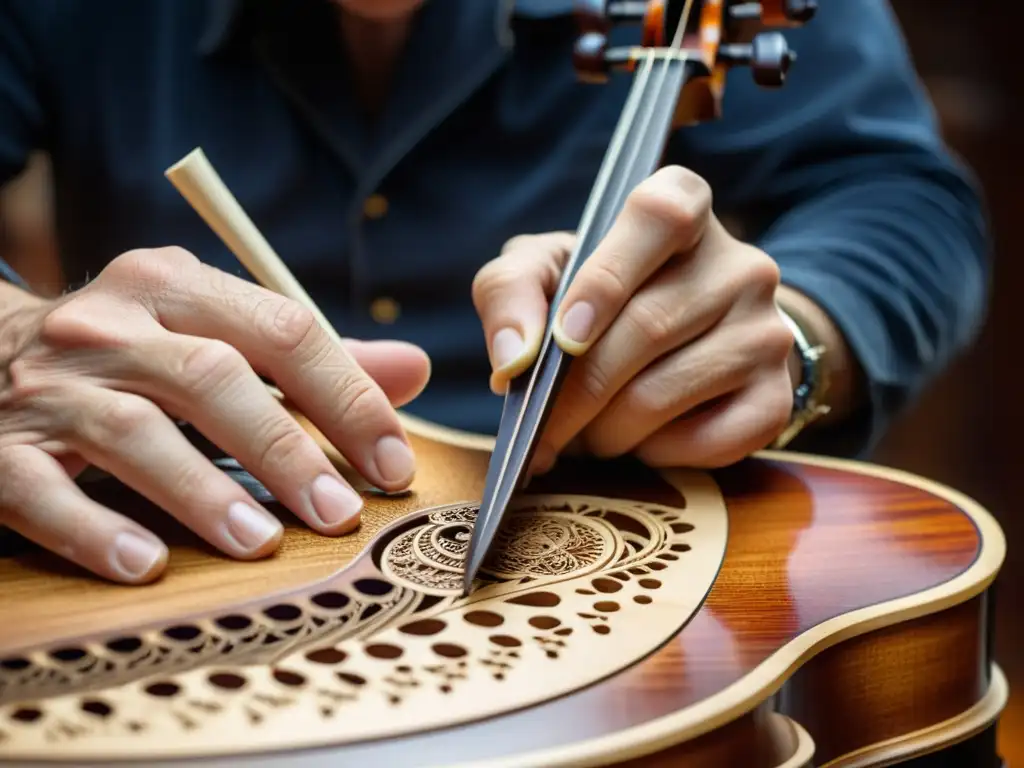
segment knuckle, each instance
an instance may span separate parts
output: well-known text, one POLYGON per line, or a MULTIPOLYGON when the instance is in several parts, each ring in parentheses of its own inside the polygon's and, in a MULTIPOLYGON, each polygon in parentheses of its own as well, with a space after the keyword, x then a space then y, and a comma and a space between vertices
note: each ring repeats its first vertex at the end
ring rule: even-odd
POLYGON ((514 283, 515 277, 518 271, 512 260, 506 257, 499 257, 481 268, 476 274, 473 281, 471 293, 474 303, 478 310, 490 302, 493 297, 514 283))
POLYGON ((618 260, 595 260, 585 264, 576 279, 583 277, 587 284, 586 295, 596 294, 599 303, 604 305, 617 307, 623 305, 630 299, 632 292, 618 269, 618 260))
POLYGON ((124 284, 152 289, 157 289, 177 283, 184 272, 200 263, 196 257, 184 249, 176 246, 155 249, 139 249, 126 252, 115 258, 103 271, 102 275, 119 284, 124 284))
POLYGON ((609 397, 611 382, 610 377, 603 366, 592 361, 586 361, 579 369, 576 377, 578 394, 586 401, 593 403, 602 403, 609 397))
POLYGON ((627 205, 642 215, 653 219, 678 231, 689 230, 700 217, 711 207, 712 199, 710 186, 701 176, 687 169, 677 166, 670 166, 661 169, 636 187, 627 198, 627 205))
POLYGON ((644 340, 660 347, 674 338, 677 331, 677 321, 673 311, 659 302, 649 298, 645 301, 632 301, 624 315, 644 340))
POLYGON ((749 259, 743 272, 745 285, 756 295, 774 299, 775 292, 781 281, 781 270, 776 261, 763 252, 757 251, 753 258, 749 259))
POLYGON ((381 395, 380 391, 369 378, 356 371, 351 371, 340 383, 340 391, 339 400, 340 410, 347 422, 358 424, 369 424, 379 417, 380 412, 386 401, 381 395))
POLYGON ((535 245, 540 236, 535 234, 519 234, 507 240, 499 252, 503 255, 523 249, 528 249, 535 245))
POLYGON ((625 400, 626 411, 647 416, 656 416, 670 411, 675 403, 679 398, 678 388, 658 378, 652 378, 638 382, 628 388, 625 400))
POLYGON ((250 368, 243 355, 231 345, 223 341, 214 339, 203 339, 195 347, 185 354, 181 362, 179 375, 185 389, 195 392, 204 393, 221 390, 250 368))
POLYGON ((773 316, 751 328, 745 332, 746 342, 742 347, 752 353, 752 361, 761 360, 773 365, 786 360, 792 351, 795 341, 793 333, 785 322, 772 310, 773 316))
POLYGON ((277 298, 261 300, 257 306, 255 325, 261 340, 277 353, 291 355, 303 348, 310 339, 318 335, 319 325, 314 313, 301 303, 287 299, 279 300, 277 298))
POLYGON ((154 403, 140 396, 121 393, 110 398, 98 408, 91 421, 92 429, 86 429, 84 437, 99 445, 118 447, 132 441, 135 437, 141 433, 161 415, 161 411, 154 403))
POLYGON ((276 419, 266 427, 259 442, 261 446, 258 453, 258 463, 263 467, 275 465, 295 466, 308 449, 310 440, 307 434, 301 430, 292 419, 276 419))

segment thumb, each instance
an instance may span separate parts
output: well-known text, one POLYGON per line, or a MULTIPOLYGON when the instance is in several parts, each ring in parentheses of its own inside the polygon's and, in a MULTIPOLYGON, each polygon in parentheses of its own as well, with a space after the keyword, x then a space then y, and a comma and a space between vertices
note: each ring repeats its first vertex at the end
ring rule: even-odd
POLYGON ((504 393, 510 380, 524 372, 536 359, 546 325, 550 299, 554 293, 575 239, 570 233, 556 233, 516 237, 507 243, 501 255, 487 264, 477 273, 472 286, 473 301, 482 323, 492 370, 490 387, 497 394, 504 393))
POLYGON ((354 339, 343 339, 344 346, 364 371, 380 385, 394 407, 400 407, 412 401, 422 392, 429 380, 431 371, 430 359, 422 349, 408 342, 386 340, 380 341, 362 341, 354 339))

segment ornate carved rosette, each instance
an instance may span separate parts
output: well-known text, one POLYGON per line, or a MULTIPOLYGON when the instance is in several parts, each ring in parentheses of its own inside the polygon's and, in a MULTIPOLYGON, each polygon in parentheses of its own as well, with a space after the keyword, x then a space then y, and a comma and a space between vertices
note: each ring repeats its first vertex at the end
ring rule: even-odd
POLYGON ((366 554, 323 584, 251 605, 122 632, 120 636, 87 637, 61 647, 28 649, 0 660, 0 753, 39 758, 71 753, 78 758, 148 754, 154 757, 349 742, 434 728, 521 708, 577 689, 633 664, 660 645, 696 611, 712 583, 726 546, 725 508, 710 479, 688 474, 685 508, 597 497, 564 495, 523 498, 504 527, 496 554, 485 566, 481 585, 468 599, 461 596, 462 567, 477 509, 472 503, 456 504, 415 513, 384 531, 366 554))

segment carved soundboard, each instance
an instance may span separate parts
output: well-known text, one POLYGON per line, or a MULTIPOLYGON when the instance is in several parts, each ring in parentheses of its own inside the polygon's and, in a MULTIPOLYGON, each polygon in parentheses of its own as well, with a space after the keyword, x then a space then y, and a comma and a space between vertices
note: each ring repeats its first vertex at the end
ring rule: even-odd
POLYGON ((364 488, 366 506, 359 530, 336 539, 318 536, 280 510, 287 529, 280 552, 267 562, 229 562, 122 490, 100 501, 145 518, 171 546, 171 567, 160 582, 140 589, 103 583, 36 551, 0 558, 0 760, 104 765, 112 761, 201 760, 237 756, 238 762, 323 765, 601 765, 678 747, 706 758, 685 765, 797 766, 879 742, 942 721, 975 728, 1005 703, 1005 681, 985 664, 984 591, 1001 564, 1006 544, 990 515, 968 499, 924 480, 869 466, 808 459, 760 460, 714 474, 568 461, 535 484, 514 510, 477 592, 461 597, 461 568, 485 475, 489 443, 420 431, 411 435, 421 466, 410 495, 383 498, 364 488), (819 671, 801 682, 810 691, 844 674, 846 703, 831 689, 818 691, 831 705, 801 710, 794 721, 771 711, 771 693, 804 663, 819 671), (886 706, 849 709, 872 693, 858 691, 856 669, 877 668, 879 661, 903 672, 886 689, 886 706), (869 633, 905 621, 908 633, 869 633), (935 646, 923 665, 917 637, 935 646), (828 646, 842 640, 843 656, 829 656, 828 646))
MULTIPOLYGON (((180 757, 346 743, 434 729, 512 711, 563 695, 610 676, 653 652, 686 624, 710 589, 725 552, 727 529, 724 502, 712 478, 700 472, 669 472, 663 479, 673 489, 671 504, 602 495, 552 493, 524 496, 513 510, 475 593, 461 596, 462 567, 478 505, 469 500, 409 510, 368 537, 361 553, 329 577, 283 592, 264 585, 266 596, 174 616, 11 649, 0 644, 0 754, 31 758, 180 757)), ((159 597, 160 586, 118 589, 123 599, 159 597)), ((410 500, 371 499, 370 508, 410 507, 410 500)))

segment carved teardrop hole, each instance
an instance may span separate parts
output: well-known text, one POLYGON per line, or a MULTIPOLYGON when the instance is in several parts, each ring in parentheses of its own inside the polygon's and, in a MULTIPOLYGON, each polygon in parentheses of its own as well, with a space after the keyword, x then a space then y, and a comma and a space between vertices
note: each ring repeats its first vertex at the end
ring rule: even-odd
POLYGON ((502 647, 509 648, 518 647, 522 645, 521 641, 514 637, 506 635, 494 635, 489 638, 490 642, 502 647))
POLYGON ((682 522, 673 522, 669 526, 674 533, 679 534, 687 533, 693 531, 695 527, 691 524, 682 522))
POLYGON ((239 614, 231 614, 218 618, 215 623, 218 627, 231 632, 237 632, 246 630, 252 625, 252 621, 249 617, 239 614))
POLYGON ((335 648, 324 648, 306 653, 306 659, 314 663, 328 665, 333 665, 341 663, 347 658, 347 654, 344 652, 335 648))
POLYGON ((208 680, 211 685, 224 690, 238 690, 246 685, 246 680, 238 674, 220 672, 209 675, 208 680))
POLYGON ((637 595, 633 598, 636 603, 643 605, 649 604, 652 602, 652 598, 648 595, 637 595))
POLYGON ((80 706, 83 712, 102 718, 109 717, 113 712, 113 708, 109 705, 102 701, 94 699, 90 699, 82 702, 80 706))
POLYGON ((358 580, 353 585, 356 590, 362 594, 368 596, 381 596, 386 595, 392 591, 394 587, 388 582, 378 579, 367 578, 358 580))
POLYGON ((579 588, 575 590, 577 594, 588 596, 592 596, 596 593, 591 590, 583 588, 579 588))
POLYGON ((529 619, 529 624, 538 629, 549 630, 559 626, 562 622, 558 619, 550 616, 536 616, 529 619))
POLYGON ((665 561, 678 561, 679 559, 678 555, 668 552, 657 554, 658 558, 665 561))
POLYGON ((175 683, 167 681, 155 682, 145 687, 145 692, 149 695, 160 698, 170 698, 175 696, 179 693, 181 689, 179 685, 175 683))
POLYGON ((51 651, 51 657, 61 662, 70 663, 78 661, 82 659, 87 655, 85 650, 77 647, 68 647, 51 651))
POLYGON ((445 658, 449 658, 453 659, 460 658, 467 655, 467 650, 460 646, 450 643, 439 643, 431 646, 431 649, 438 655, 445 658))
POLYGON ((366 684, 366 679, 356 674, 345 672, 337 672, 336 675, 340 680, 354 686, 360 687, 366 684))
POLYGON ((331 610, 338 610, 347 606, 350 601, 349 597, 343 593, 335 591, 326 591, 313 595, 311 601, 319 607, 331 610))
POLYGON ((465 614, 464 619, 467 622, 474 625, 489 628, 499 626, 505 621, 501 615, 491 611, 478 610, 465 614))
POLYGON ((636 575, 644 575, 648 573, 648 569, 641 567, 633 567, 629 569, 629 573, 636 575))
POLYGON ((200 628, 193 625, 177 625, 164 629, 163 634, 169 639, 181 642, 187 642, 198 638, 202 632, 200 628))
POLYGON ((564 627, 557 630, 553 634, 560 636, 568 636, 573 634, 573 628, 569 627, 564 627))
POLYGON ((275 669, 272 674, 274 679, 279 683, 288 687, 300 687, 306 683, 306 678, 300 674, 289 670, 275 669))
POLYGON ((3 669, 11 671, 20 671, 26 669, 31 666, 31 662, 27 659, 22 657, 10 657, 0 661, 0 669, 3 669))
POLYGON ((676 552, 687 552, 691 550, 691 545, 684 543, 678 543, 671 545, 671 549, 676 552))
POLYGON ((555 607, 560 604, 560 597, 556 594, 548 592, 538 592, 536 593, 530 593, 507 599, 506 602, 513 604, 534 607, 539 607, 548 608, 555 607))
POLYGON ((593 579, 591 583, 597 591, 605 594, 617 592, 622 589, 622 585, 612 579, 600 577, 593 579))
POLYGON ((302 612, 297 606, 289 604, 278 604, 268 608, 263 612, 267 617, 275 621, 284 622, 294 621, 302 616, 302 612))
POLYGON ((639 580, 638 584, 642 587, 646 589, 656 589, 660 588, 662 584, 660 580, 651 578, 647 578, 639 580))
POLYGON ((389 660, 399 659, 403 654, 403 649, 397 646, 386 643, 375 643, 365 647, 366 654, 376 659, 389 660))
POLYGON ((648 564, 648 568, 653 571, 659 571, 663 570, 667 567, 664 563, 653 561, 648 564))
POLYGON ((610 626, 603 624, 598 624, 591 627, 595 633, 602 635, 606 635, 610 633, 610 626))
POLYGON ((438 619, 423 619, 406 624, 400 627, 399 630, 406 634, 421 636, 429 636, 437 634, 446 628, 446 623, 438 619))
POLYGON ((105 647, 111 652, 119 654, 129 654, 138 651, 142 646, 142 640, 137 637, 128 636, 115 639, 107 642, 105 647))
POLYGON ((41 710, 33 707, 22 707, 15 710, 9 717, 18 722, 28 724, 36 722, 42 718, 43 714, 41 710))
POLYGON ((608 575, 610 576, 624 582, 628 582, 630 580, 630 576, 628 573, 619 571, 608 575))
POLYGON ((601 601, 594 604, 594 609, 606 613, 615 612, 621 608, 618 603, 614 601, 601 601))

